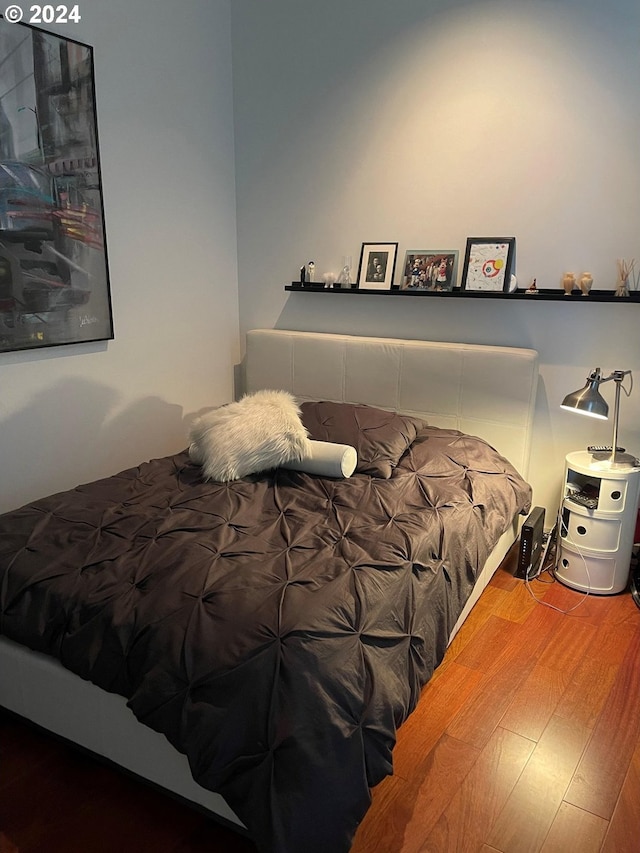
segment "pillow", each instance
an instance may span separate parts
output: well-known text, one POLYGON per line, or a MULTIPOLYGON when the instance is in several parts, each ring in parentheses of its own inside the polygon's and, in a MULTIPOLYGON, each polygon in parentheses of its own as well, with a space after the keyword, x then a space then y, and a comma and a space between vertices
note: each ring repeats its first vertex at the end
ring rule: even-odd
POLYGON ((421 419, 391 412, 362 404, 356 404, 322 401, 318 402, 303 402, 300 408, 302 420, 312 440, 340 443, 354 447, 357 453, 357 472, 388 479, 404 453, 416 437, 417 433, 426 424, 421 419))
POLYGON ((354 448, 347 445, 311 440, 309 443, 311 447, 310 455, 305 455, 301 460, 291 460, 282 464, 283 468, 326 477, 341 478, 349 478, 354 472, 357 462, 357 455, 354 448))
POLYGON ((225 482, 276 467, 287 461, 299 459, 310 454, 311 450, 306 430, 300 419, 300 410, 294 397, 285 391, 262 390, 245 396, 240 401, 222 406, 198 418, 191 427, 189 455, 193 461, 202 465, 205 479, 225 482))

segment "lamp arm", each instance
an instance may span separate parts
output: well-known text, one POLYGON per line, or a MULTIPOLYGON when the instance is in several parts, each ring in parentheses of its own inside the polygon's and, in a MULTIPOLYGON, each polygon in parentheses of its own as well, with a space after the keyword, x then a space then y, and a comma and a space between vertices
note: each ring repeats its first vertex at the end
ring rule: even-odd
POLYGON ((609 376, 602 378, 603 377, 598 378, 598 383, 601 384, 610 380, 614 380, 618 383, 622 382, 625 376, 631 375, 632 371, 630 370, 614 370, 609 376))
POLYGON ((624 377, 632 374, 631 370, 621 371, 623 370, 616 370, 606 379, 615 379, 615 387, 614 413, 613 422, 613 428, 612 449, 611 462, 612 466, 616 464, 617 450, 618 422, 619 417, 620 393, 624 377))
POLYGON ((622 377, 616 380, 613 423, 612 451, 611 458, 611 465, 614 466, 616 462, 617 450, 618 424, 620 399, 620 393, 622 377))

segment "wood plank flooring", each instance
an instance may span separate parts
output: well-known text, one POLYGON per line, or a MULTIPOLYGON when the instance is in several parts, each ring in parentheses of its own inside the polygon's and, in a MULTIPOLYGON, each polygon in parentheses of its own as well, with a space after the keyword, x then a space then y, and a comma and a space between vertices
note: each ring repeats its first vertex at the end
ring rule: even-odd
MULTIPOLYGON (((512 577, 515 550, 492 580, 425 690, 415 712, 400 730, 394 755, 395 773, 374 789, 372 806, 359 829, 351 853, 638 853, 640 849, 640 612, 629 594, 585 598, 544 576, 530 585, 533 593, 546 604, 537 603, 521 581, 512 577)), ((256 853, 252 842, 0 711, 0 853, 256 853)))
POLYGON ((487 588, 422 695, 417 709, 400 731, 394 755, 395 776, 384 781, 373 791, 373 805, 358 831, 352 853, 447 853, 462 851, 490 853, 639 853, 640 844, 640 613, 629 593, 609 597, 583 596, 544 576, 531 584, 531 592, 546 604, 538 604, 522 582, 513 577, 514 549, 487 588))

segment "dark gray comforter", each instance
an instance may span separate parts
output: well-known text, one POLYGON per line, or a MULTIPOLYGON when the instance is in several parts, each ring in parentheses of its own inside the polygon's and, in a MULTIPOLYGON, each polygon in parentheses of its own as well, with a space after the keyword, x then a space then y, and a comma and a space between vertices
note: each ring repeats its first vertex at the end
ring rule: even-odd
POLYGON ((106 479, 42 500, 0 517, 0 632, 25 645, 57 657, 70 670, 108 690, 126 696, 135 715, 187 755, 196 781, 223 794, 264 853, 337 853, 348 850, 354 832, 370 803, 370 789, 391 771, 396 730, 416 704, 421 689, 444 654, 448 635, 490 550, 516 514, 529 510, 530 489, 513 468, 484 442, 455 432, 424 428, 387 481, 360 474, 342 482, 281 470, 222 485, 202 482, 200 470, 184 453, 150 462, 106 479))

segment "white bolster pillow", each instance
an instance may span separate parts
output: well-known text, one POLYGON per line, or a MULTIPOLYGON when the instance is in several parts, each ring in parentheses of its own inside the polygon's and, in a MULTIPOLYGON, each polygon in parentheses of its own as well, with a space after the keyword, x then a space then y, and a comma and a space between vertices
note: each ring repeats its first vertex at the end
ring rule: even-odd
POLYGON ((321 476, 337 478, 348 478, 353 474, 357 463, 357 452, 352 446, 328 442, 310 440, 311 452, 300 460, 293 460, 280 464, 284 468, 321 476))

